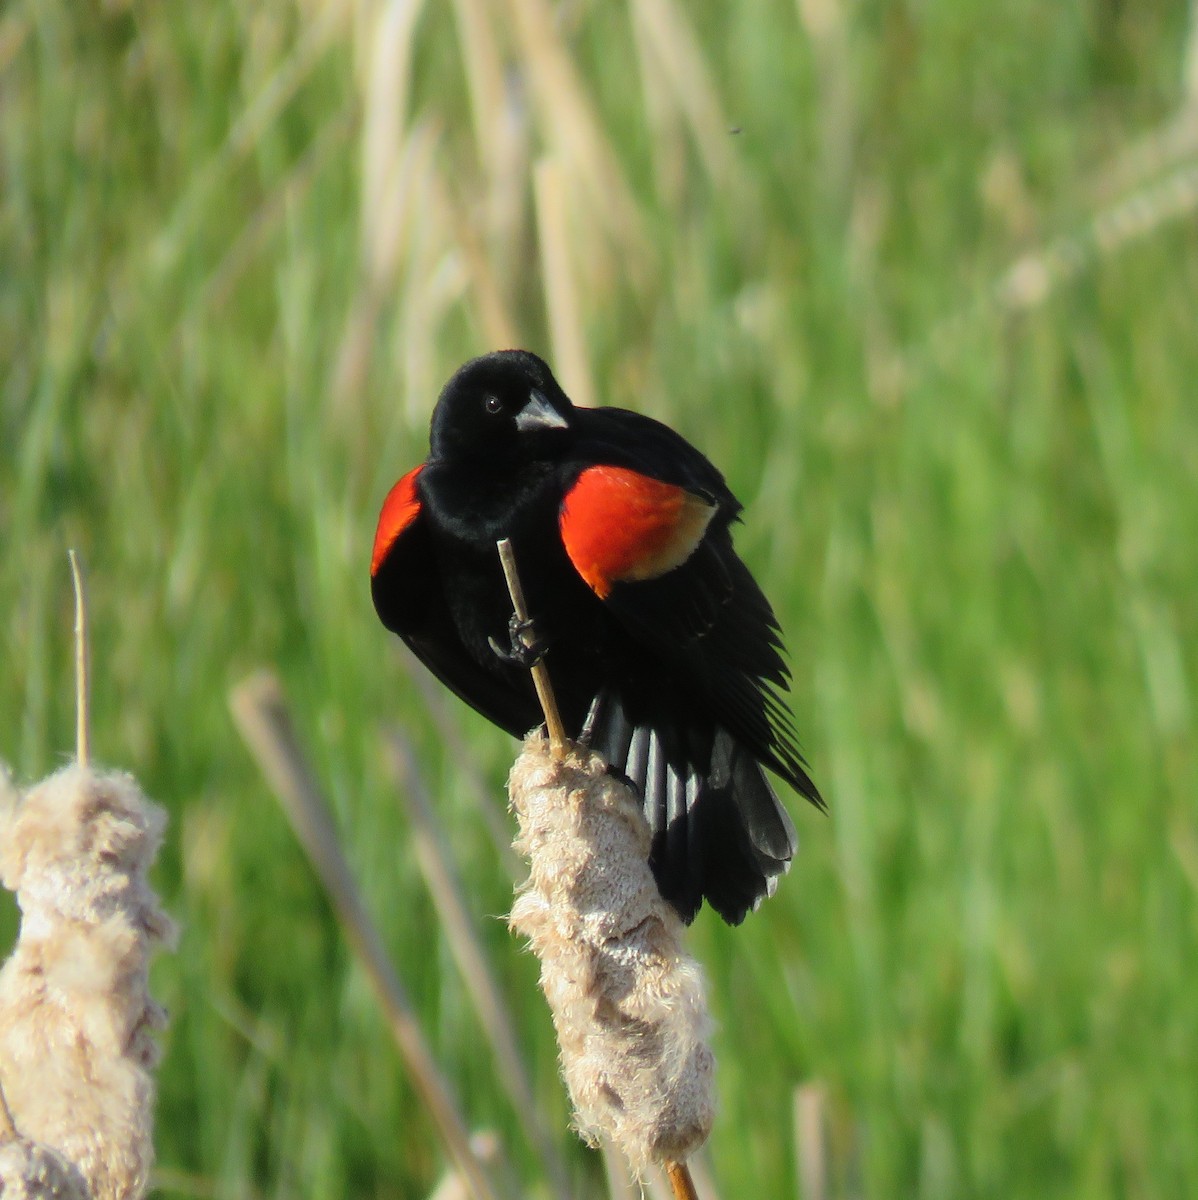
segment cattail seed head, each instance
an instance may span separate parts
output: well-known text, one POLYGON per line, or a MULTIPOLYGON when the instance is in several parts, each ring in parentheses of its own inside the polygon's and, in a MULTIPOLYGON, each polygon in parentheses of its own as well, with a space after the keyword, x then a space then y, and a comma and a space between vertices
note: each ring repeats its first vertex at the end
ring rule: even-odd
POLYGON ((683 948, 684 926, 672 907, 661 897, 648 864, 651 834, 632 791, 608 774, 599 756, 575 751, 566 759, 553 758, 542 735, 531 734, 509 777, 509 795, 520 826, 515 848, 529 860, 530 873, 511 912, 511 926, 526 937, 542 964, 541 985, 550 1006, 560 1047, 562 1068, 581 1134, 592 1143, 605 1136, 621 1149, 638 1172, 652 1163, 683 1161, 708 1137, 713 1120, 714 1060, 707 1041, 710 1027, 700 969, 683 948))
POLYGON ((61 1155, 47 1147, 17 1137, 0 1144, 0 1197, 4 1200, 90 1200, 86 1184, 80 1172, 61 1155))
MULTIPOLYGON (((145 1193, 152 1156, 153 1067, 159 1054, 151 1032, 165 1024, 165 1015, 148 993, 148 962, 154 944, 173 938, 173 928, 145 878, 166 826, 164 813, 146 799, 130 776, 70 765, 20 796, 6 778, 0 786, 0 881, 16 894, 23 916, 18 944, 0 972, 0 1082, 20 1138, 6 1143, 9 1158, 26 1146, 30 1176, 47 1184, 60 1159, 80 1174, 93 1200, 129 1200, 145 1193)), ((30 1195, 71 1194, 52 1190, 30 1195)), ((10 1175, 3 1175, 6 1199, 10 1175)))

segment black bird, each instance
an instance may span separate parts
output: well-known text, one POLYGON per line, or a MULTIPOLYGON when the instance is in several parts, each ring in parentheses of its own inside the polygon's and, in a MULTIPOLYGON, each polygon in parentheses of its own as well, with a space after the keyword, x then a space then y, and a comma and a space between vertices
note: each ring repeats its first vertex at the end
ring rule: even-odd
POLYGON ((653 836, 650 863, 663 895, 688 922, 705 899, 732 925, 774 890, 797 846, 793 824, 762 771, 769 768, 820 808, 823 801, 804 768, 784 695, 789 682, 776 615, 733 547, 730 529, 742 508, 709 460, 665 424, 621 408, 575 408, 540 357, 512 349, 468 361, 445 385, 432 417, 429 458, 394 485, 382 507, 371 560, 372 596, 379 616, 452 691, 497 725, 519 737, 542 721, 535 691, 510 627, 512 607, 496 549, 497 540, 509 537, 568 734, 588 741, 639 792, 653 836))

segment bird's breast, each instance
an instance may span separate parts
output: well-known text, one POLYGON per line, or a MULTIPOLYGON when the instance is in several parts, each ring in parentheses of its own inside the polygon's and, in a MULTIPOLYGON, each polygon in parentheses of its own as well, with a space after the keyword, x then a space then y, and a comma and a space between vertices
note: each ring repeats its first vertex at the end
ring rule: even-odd
POLYGON ((555 524, 561 493, 548 467, 529 463, 519 472, 499 469, 485 462, 470 462, 453 465, 433 462, 427 465, 420 478, 420 489, 433 523, 439 534, 463 544, 493 550, 496 542, 505 537, 515 538, 536 527, 555 524))
POLYGON ((550 470, 524 469, 516 479, 482 471, 451 470, 430 465, 421 475, 420 483, 431 525, 440 576, 455 627, 471 654, 490 668, 499 668, 499 661, 488 643, 491 638, 506 647, 512 606, 495 543, 510 538, 524 591, 541 635, 555 639, 571 635, 578 622, 577 600, 583 603, 583 620, 591 597, 578 594, 585 589, 566 557, 558 526, 562 488, 550 470), (568 611, 572 627, 568 635, 563 628, 568 611))

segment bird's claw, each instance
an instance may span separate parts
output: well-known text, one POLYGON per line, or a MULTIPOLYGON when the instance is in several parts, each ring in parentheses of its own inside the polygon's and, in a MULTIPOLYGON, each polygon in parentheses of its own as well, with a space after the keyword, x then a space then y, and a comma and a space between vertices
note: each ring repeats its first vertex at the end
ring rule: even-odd
POLYGON ((532 619, 524 620, 513 614, 509 622, 509 648, 505 648, 493 637, 488 637, 489 644, 493 652, 504 662, 525 668, 530 669, 542 661, 549 647, 544 641, 535 637, 535 627, 532 619), (526 635, 532 637, 531 643, 525 641, 526 635))

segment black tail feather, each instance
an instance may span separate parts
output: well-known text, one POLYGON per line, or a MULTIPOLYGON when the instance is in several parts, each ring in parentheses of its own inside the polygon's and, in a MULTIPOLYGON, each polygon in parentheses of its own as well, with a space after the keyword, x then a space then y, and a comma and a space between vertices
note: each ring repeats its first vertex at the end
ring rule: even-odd
POLYGON ((700 738, 691 729, 688 736, 666 723, 633 725, 618 698, 608 694, 594 705, 589 723, 592 747, 639 792, 653 839, 650 862, 662 894, 688 923, 693 919, 705 898, 729 924, 737 924, 765 897, 773 893, 778 877, 787 870, 797 844, 793 824, 755 758, 722 729, 700 738))

